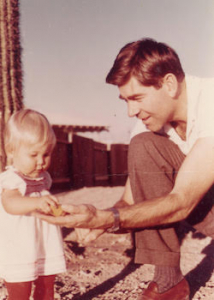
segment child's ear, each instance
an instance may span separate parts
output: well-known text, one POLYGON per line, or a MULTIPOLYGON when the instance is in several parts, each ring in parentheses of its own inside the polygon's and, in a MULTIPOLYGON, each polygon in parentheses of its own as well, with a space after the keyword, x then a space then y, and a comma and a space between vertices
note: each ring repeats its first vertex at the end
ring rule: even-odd
POLYGON ((7 150, 7 165, 11 165, 13 162, 14 151, 12 149, 8 149, 10 150, 7 150))
POLYGON ((171 98, 175 98, 177 96, 178 90, 178 83, 177 79, 175 75, 171 73, 169 73, 165 75, 163 79, 163 84, 165 87, 167 92, 171 98))

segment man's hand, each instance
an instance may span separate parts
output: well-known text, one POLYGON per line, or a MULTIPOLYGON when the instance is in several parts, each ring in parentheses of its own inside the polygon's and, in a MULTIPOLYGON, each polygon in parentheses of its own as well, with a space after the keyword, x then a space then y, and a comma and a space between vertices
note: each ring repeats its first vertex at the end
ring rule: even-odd
POLYGON ((62 205, 62 210, 67 213, 65 216, 53 217, 55 216, 50 216, 38 213, 34 213, 35 216, 40 218, 41 219, 50 223, 66 227, 73 228, 77 227, 78 228, 89 228, 94 225, 92 224, 94 219, 96 219, 96 211, 97 211, 95 207, 87 204, 88 205, 77 205, 79 206, 71 205, 62 205))

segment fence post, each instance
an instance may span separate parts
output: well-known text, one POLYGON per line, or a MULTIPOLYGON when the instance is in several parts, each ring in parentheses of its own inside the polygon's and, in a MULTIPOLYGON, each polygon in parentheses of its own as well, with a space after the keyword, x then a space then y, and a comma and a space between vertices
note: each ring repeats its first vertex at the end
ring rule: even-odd
POLYGON ((95 186, 108 186, 109 184, 109 157, 108 152, 107 145, 102 143, 96 142, 94 142, 94 165, 95 175, 94 173, 95 186))
POLYGON ((73 135, 72 157, 73 173, 73 184, 74 188, 80 188, 85 186, 87 187, 94 186, 94 141, 88 138, 82 137, 77 135, 73 135))
POLYGON ((112 144, 111 146, 110 157, 111 175, 111 179, 110 181, 112 186, 116 186, 125 185, 128 173, 127 161, 128 151, 128 145, 124 144, 112 144))

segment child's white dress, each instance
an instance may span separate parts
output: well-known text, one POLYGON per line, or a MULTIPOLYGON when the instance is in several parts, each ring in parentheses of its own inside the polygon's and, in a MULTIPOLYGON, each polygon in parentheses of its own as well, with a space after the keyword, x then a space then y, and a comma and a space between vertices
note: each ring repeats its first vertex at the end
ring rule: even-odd
MULTIPOLYGON (((0 277, 9 282, 22 282, 35 280, 38 276, 58 274, 66 271, 66 267, 63 246, 63 242, 60 227, 55 225, 50 224, 35 217, 28 215, 12 215, 7 213, 2 206, 2 201, 0 201, 0 277)), ((6 171, 0 174, 0 196, 3 189, 18 189, 22 195, 36 197, 42 195, 49 194, 48 191, 51 185, 51 180, 50 175, 46 172, 43 173, 40 178, 33 179, 25 177, 17 173, 13 167, 9 167, 6 171)))

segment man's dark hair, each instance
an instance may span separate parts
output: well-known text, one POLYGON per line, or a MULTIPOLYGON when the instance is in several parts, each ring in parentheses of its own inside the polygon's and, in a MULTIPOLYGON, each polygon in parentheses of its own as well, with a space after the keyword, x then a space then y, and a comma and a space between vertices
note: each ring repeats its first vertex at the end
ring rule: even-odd
POLYGON ((174 74, 179 82, 180 82, 184 79, 185 75, 183 70, 178 56, 176 52, 170 47, 166 44, 158 42, 152 39, 146 38, 135 42, 129 43, 122 48, 117 56, 111 69, 106 78, 106 82, 114 85, 121 86, 127 83, 133 75, 142 85, 147 86, 153 86, 157 88, 161 88, 163 78, 166 74, 170 73, 174 74))

